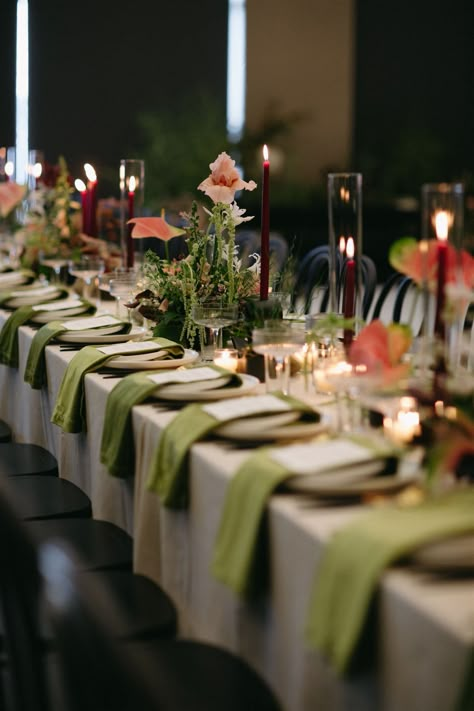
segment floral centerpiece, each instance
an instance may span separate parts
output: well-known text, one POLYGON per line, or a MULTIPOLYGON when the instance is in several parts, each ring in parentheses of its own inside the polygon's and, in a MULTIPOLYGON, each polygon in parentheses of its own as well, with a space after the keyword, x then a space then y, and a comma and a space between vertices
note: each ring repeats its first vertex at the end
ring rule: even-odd
POLYGON ((9 265, 9 259, 13 245, 13 236, 19 225, 17 218, 17 209, 21 204, 25 195, 26 190, 25 186, 17 184, 16 182, 8 180, 0 183, 0 249, 2 252, 2 264, 3 262, 3 256, 7 256, 7 265, 9 265))
POLYGON ((258 294, 260 257, 254 253, 252 266, 243 269, 235 239, 237 226, 252 219, 235 203, 235 193, 240 190, 254 190, 257 184, 253 181, 244 181, 240 176, 231 157, 222 152, 210 166, 211 174, 197 187, 213 201, 212 209, 203 208, 207 218, 207 225, 203 226, 197 203, 193 202, 190 213, 181 213, 184 223, 182 228, 171 226, 163 217, 137 218, 130 221, 134 226, 132 232, 132 238, 157 237, 165 242, 165 255, 169 240, 184 235, 187 255, 172 260, 167 256, 163 259, 151 251, 146 252, 143 269, 146 289, 138 298, 152 296, 156 302, 155 316, 157 323, 154 335, 166 335, 187 344, 194 345, 198 334, 198 328, 191 317, 192 305, 218 299, 224 304, 242 304, 247 298, 258 294))
POLYGON ((16 231, 15 238, 23 250, 21 260, 23 265, 30 267, 38 263, 41 257, 63 259, 71 257, 76 249, 79 250, 80 242, 81 211, 80 204, 71 199, 73 191, 70 181, 67 165, 64 159, 60 157, 57 169, 49 171, 43 180, 36 189, 31 191, 28 196, 28 208, 24 225, 16 231))

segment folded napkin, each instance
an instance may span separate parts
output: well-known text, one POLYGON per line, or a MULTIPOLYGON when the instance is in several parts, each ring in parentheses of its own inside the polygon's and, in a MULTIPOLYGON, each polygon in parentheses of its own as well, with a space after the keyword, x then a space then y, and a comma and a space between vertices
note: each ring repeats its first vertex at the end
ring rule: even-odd
MULTIPOLYGON (((16 309, 10 316, 4 324, 0 334, 0 363, 13 367, 18 367, 18 329, 30 320, 35 315, 42 313, 40 308, 32 306, 23 306, 16 309)), ((68 294, 67 290, 63 289, 61 299, 65 298, 68 294)))
POLYGON ((106 347, 87 346, 79 351, 69 363, 62 380, 51 419, 52 423, 57 425, 67 432, 80 432, 85 430, 85 421, 84 378, 86 374, 97 370, 110 360, 118 356, 135 353, 149 353, 156 349, 166 351, 166 357, 179 358, 184 352, 183 346, 164 338, 153 338, 148 341, 136 343, 131 342, 106 347))
MULTIPOLYGON (((55 321, 51 321, 39 329, 32 340, 29 351, 24 376, 25 382, 29 383, 33 389, 40 389, 46 382, 45 351, 46 346, 56 337, 69 330, 67 322, 55 321)), ((115 333, 128 333, 131 328, 131 324, 123 321, 123 328, 115 333)), ((93 327, 89 326, 86 329, 88 333, 93 327)), ((90 303, 90 307, 95 310, 94 306, 90 303)), ((82 301, 82 303, 87 304, 90 302, 82 301)), ((86 319, 85 321, 92 321, 92 319, 86 319)))
MULTIPOLYGON (((148 488, 158 493, 166 506, 173 508, 185 508, 188 503, 188 483, 186 463, 189 450, 194 443, 205 437, 222 424, 222 420, 210 414, 217 405, 205 405, 191 404, 183 409, 162 432, 158 446, 152 458, 149 471, 148 488)), ((294 409, 304 412, 314 412, 307 404, 281 394, 242 397, 235 401, 218 404, 233 408, 247 407, 251 410, 245 415, 294 409), (258 410, 260 403, 264 404, 258 410)), ((242 415, 237 413, 230 419, 239 419, 242 415)))
POLYGON ((316 575, 309 611, 308 626, 309 641, 330 659, 340 673, 347 672, 352 661, 368 615, 369 608, 379 581, 385 568, 414 551, 418 547, 433 541, 474 531, 474 486, 428 500, 415 507, 407 508, 383 508, 362 516, 338 531, 328 545, 316 575))
POLYGON ((346 467, 358 457, 360 462, 368 456, 387 456, 387 448, 374 451, 372 442, 357 443, 347 440, 327 440, 323 442, 314 442, 261 449, 247 459, 238 470, 229 484, 215 545, 212 566, 213 575, 243 597, 255 594, 263 587, 265 580, 265 554, 262 534, 262 522, 268 500, 278 485, 296 474, 315 472, 319 469, 321 475, 330 480, 332 473, 337 477, 341 467, 346 467))
MULTIPOLYGON (((107 468, 110 474, 119 477, 128 476, 134 472, 135 453, 132 424, 132 408, 143 402, 158 390, 160 384, 148 373, 135 373, 126 377, 116 385, 107 398, 101 447, 101 461, 107 468)), ((192 371, 196 378, 191 382, 199 382, 200 373, 211 369, 216 371, 216 375, 229 375, 229 381, 233 379, 230 372, 214 366, 199 367, 195 368, 190 368, 185 371, 189 375, 192 371)), ((182 371, 166 372, 166 378, 161 372, 158 380, 165 380, 166 385, 179 382, 182 371)))

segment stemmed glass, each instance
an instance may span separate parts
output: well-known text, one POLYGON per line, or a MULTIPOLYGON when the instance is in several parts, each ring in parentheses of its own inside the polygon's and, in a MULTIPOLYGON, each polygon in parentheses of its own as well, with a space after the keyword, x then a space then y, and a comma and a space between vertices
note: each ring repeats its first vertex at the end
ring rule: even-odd
POLYGON ((104 261, 94 256, 87 256, 83 255, 79 261, 70 261, 68 264, 68 269, 71 276, 82 279, 85 284, 85 292, 87 292, 87 297, 90 299, 96 277, 104 271, 105 267, 104 261))
MULTIPOLYGON (((118 318, 122 317, 122 313, 120 305, 133 297, 136 289, 139 276, 139 272, 134 268, 120 268, 115 270, 109 281, 109 294, 114 297, 116 302, 116 314, 118 318)), ((127 321, 131 320, 129 308, 127 310, 127 321)))
POLYGON ((61 284, 61 269, 66 266, 67 266, 68 262, 66 258, 62 258, 57 255, 42 255, 40 258, 40 263, 45 266, 51 269, 54 275, 51 283, 57 284, 61 284))
POLYGON ((238 304, 224 304, 220 301, 208 301, 201 304, 196 304, 192 306, 191 317, 196 324, 210 329, 211 336, 206 345, 203 344, 201 352, 202 360, 209 361, 213 361, 214 352, 216 348, 222 348, 222 332, 224 327, 229 326, 238 320, 238 304))
POLYGON ((255 352, 265 356, 265 380, 267 393, 274 390, 280 390, 285 394, 289 394, 290 384, 290 356, 302 348, 306 340, 304 330, 290 325, 286 322, 275 321, 277 322, 265 322, 265 327, 252 330, 252 347, 255 352))

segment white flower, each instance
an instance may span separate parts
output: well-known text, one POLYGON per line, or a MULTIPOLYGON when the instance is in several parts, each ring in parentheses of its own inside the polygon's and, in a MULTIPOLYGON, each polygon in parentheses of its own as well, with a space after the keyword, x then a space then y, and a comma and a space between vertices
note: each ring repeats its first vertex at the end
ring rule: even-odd
POLYGON ((239 208, 235 200, 230 206, 230 211, 229 215, 232 220, 236 226, 244 222, 247 222, 253 219, 253 216, 242 217, 246 213, 246 209, 239 208))

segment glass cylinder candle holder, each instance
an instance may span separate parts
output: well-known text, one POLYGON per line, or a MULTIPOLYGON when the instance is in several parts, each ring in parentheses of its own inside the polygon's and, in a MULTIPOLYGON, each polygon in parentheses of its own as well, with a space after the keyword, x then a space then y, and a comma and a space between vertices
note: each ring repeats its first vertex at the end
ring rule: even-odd
POLYGON ((463 314, 459 313, 459 308, 465 300, 464 286, 462 274, 461 251, 464 228, 464 187, 462 183, 423 184, 421 192, 422 202, 421 218, 423 242, 428 245, 428 251, 433 257, 426 261, 426 286, 435 296, 435 309, 434 318, 426 318, 424 333, 425 340, 432 341, 436 351, 435 371, 439 373, 445 372, 456 361, 461 334, 460 321, 464 322, 463 314), (447 319, 448 310, 459 318, 447 319), (436 239, 436 250, 429 247, 436 239), (435 273, 435 283, 428 283, 435 273), (450 301, 449 309, 447 303, 448 297, 450 301))
POLYGON ((119 179, 121 198, 121 241, 122 261, 123 265, 130 268, 134 266, 135 260, 135 250, 134 241, 131 236, 132 226, 128 224, 128 221, 142 214, 144 197, 145 177, 145 170, 144 161, 140 159, 122 159, 120 162, 119 175, 119 179))
POLYGON ((28 154, 27 177, 28 190, 34 190, 37 188, 43 174, 45 160, 43 151, 38 149, 31 149, 28 154))
MULTIPOLYGON (((329 311, 334 314, 342 313, 346 319, 355 319, 355 325, 362 316, 362 292, 361 269, 362 245, 362 173, 329 173, 328 178, 329 259, 329 311)), ((344 344, 349 347, 356 328, 347 326, 344 331, 344 344)))

